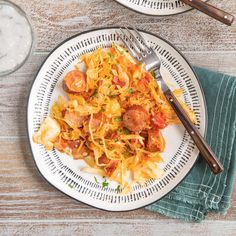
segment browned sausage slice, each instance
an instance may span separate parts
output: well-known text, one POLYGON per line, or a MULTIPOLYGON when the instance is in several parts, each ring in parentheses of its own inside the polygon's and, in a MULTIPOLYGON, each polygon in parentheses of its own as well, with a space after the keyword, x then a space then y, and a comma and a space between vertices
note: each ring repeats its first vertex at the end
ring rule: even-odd
POLYGON ((130 131, 137 132, 141 131, 147 127, 150 119, 148 112, 141 106, 139 105, 134 105, 130 107, 129 107, 123 116, 123 120, 124 126, 128 128, 130 131))
POLYGON ((63 85, 63 89, 68 93, 75 94, 79 94, 83 92, 85 92, 86 88, 86 75, 82 72, 78 70, 73 70, 66 74, 65 78, 64 76, 63 85))

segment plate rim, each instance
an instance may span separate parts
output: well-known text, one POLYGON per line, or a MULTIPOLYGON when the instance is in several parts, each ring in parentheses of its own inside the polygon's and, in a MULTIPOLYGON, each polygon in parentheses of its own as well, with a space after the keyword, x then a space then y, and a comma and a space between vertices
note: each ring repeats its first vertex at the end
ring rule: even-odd
MULTIPOLYGON (((145 15, 148 16, 159 17, 161 18, 169 16, 174 16, 186 13, 191 11, 195 9, 192 7, 189 9, 182 11, 184 12, 179 12, 171 14, 162 14, 164 15, 157 14, 153 14, 145 13, 141 11, 133 9, 129 6, 126 5, 122 3, 118 0, 114 0, 115 2, 124 7, 127 9, 128 9, 139 14, 145 15)), ((207 3, 210 0, 206 0, 207 3)))
MULTIPOLYGON (((199 158, 199 152, 196 159, 191 167, 180 181, 168 192, 158 199, 150 203, 130 209, 126 210, 116 210, 106 209, 86 203, 66 193, 62 190, 57 187, 46 178, 40 170, 37 164, 35 156, 33 152, 29 128, 29 105, 31 93, 37 77, 40 71, 45 64, 48 58, 62 45, 68 41, 81 35, 92 32, 102 30, 116 29, 122 26, 105 26, 103 27, 98 27, 92 28, 88 30, 80 32, 67 38, 60 43, 55 46, 49 53, 43 61, 37 71, 31 84, 30 89, 28 93, 27 99, 26 114, 27 136, 28 143, 30 147, 31 156, 38 172, 49 185, 53 187, 58 191, 59 191, 73 200, 86 205, 103 211, 110 212, 127 212, 137 210, 148 206, 162 199, 167 195, 174 189, 180 185, 191 172, 197 162, 199 158)), ((205 113, 205 128, 203 136, 205 139, 208 125, 208 119, 207 106, 205 97, 202 86, 199 81, 198 77, 191 65, 182 53, 173 45, 169 41, 154 33, 144 30, 137 28, 137 30, 144 33, 149 34, 162 40, 170 46, 177 51, 187 64, 196 78, 200 89, 203 101, 205 113)))
POLYGON ((190 9, 184 10, 186 11, 170 14, 172 13, 168 14, 162 14, 164 15, 157 14, 153 14, 145 13, 141 11, 133 9, 131 7, 124 4, 120 2, 118 1, 120 0, 113 0, 116 2, 120 5, 126 8, 127 9, 128 9, 139 14, 141 14, 147 16, 159 17, 161 18, 169 16, 174 16, 185 13, 189 12, 195 9, 191 7, 190 9))

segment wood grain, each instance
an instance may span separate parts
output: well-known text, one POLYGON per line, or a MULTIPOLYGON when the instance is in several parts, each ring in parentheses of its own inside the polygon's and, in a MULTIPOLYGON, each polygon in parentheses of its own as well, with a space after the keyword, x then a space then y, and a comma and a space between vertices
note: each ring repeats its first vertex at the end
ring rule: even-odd
POLYGON ((200 224, 191 224, 169 220, 167 225, 166 220, 161 220, 157 221, 153 220, 149 220, 145 222, 142 220, 131 220, 128 222, 124 220, 98 220, 69 221, 65 222, 57 221, 50 222, 50 228, 48 222, 32 221, 31 224, 20 221, 12 224, 12 222, 0 223, 0 232, 2 236, 15 235, 39 235, 43 236, 48 235, 55 235, 60 236, 75 235, 98 236, 110 235, 119 236, 128 236, 132 235, 145 236, 164 236, 168 235, 175 236, 187 236, 191 235, 206 236, 231 236, 235 229, 234 221, 228 221, 226 226, 224 221, 217 222, 217 227, 214 222, 205 221, 200 224))
MULTIPOLYGON (((201 51, 210 50, 208 51, 221 50, 236 50, 236 22, 230 28, 222 24, 195 10, 180 15, 165 17, 154 17, 142 15, 129 10, 112 0, 89 0, 49 1, 45 0, 41 1, 34 0, 30 1, 22 0, 15 0, 31 17, 37 38, 36 49, 40 51, 50 50, 63 40, 77 33, 97 27, 116 25, 123 25, 132 24, 139 28, 148 30, 165 38, 182 50, 201 51)), ((211 0, 212 4, 229 12, 235 14, 236 12, 236 5, 234 0, 211 0)))
MULTIPOLYGON (((0 146, 0 235, 113 235, 195 235, 233 235, 236 230, 236 190, 233 197, 232 206, 226 216, 212 213, 208 215, 206 220, 200 224, 191 224, 171 219, 155 213, 149 212, 143 209, 124 213, 114 213, 98 210, 71 199, 50 186, 41 176, 35 167, 27 140, 26 117, 27 98, 30 88, 38 69, 50 50, 68 37, 80 32, 96 27, 111 25, 125 25, 129 22, 140 28, 148 30, 167 39, 180 49, 192 64, 234 75, 236 75, 236 23, 230 27, 226 27, 197 11, 191 11, 182 15, 166 17, 149 17, 128 10, 111 0, 69 0, 65 1, 61 0, 56 1, 44 0, 39 1, 15 0, 13 1, 22 7, 30 17, 33 25, 36 38, 34 53, 20 70, 10 76, 0 77, 0 146)), ((229 12, 235 14, 236 10, 236 2, 232 0, 211 0, 212 4, 229 12)))
MULTIPOLYGON (((140 220, 145 219, 146 221, 151 220, 157 220, 167 218, 155 213, 150 212, 143 209, 128 212, 114 213, 99 210, 73 200, 49 185, 41 176, 37 170, 33 161, 30 150, 27 138, 21 138, 8 138, 0 139, 1 144, 0 155, 0 176, 1 180, 0 185, 0 213, 0 222, 3 220, 55 220, 53 219, 61 220, 65 219, 69 220, 84 219, 111 219, 125 219, 140 220)), ((234 220, 236 215, 236 195, 235 193, 232 203, 232 207, 227 215, 210 214, 207 219, 214 220, 234 220)))

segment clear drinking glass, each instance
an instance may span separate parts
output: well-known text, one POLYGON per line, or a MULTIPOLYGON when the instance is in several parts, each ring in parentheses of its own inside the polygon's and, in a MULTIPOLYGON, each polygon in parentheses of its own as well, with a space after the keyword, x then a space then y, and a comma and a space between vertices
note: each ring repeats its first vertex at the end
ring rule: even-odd
POLYGON ((25 12, 19 7, 13 3, 9 1, 4 1, 0 0, 0 76, 6 75, 11 73, 15 71, 21 67, 25 63, 29 56, 32 50, 33 44, 33 39, 34 39, 32 27, 28 18, 27 17, 25 12))

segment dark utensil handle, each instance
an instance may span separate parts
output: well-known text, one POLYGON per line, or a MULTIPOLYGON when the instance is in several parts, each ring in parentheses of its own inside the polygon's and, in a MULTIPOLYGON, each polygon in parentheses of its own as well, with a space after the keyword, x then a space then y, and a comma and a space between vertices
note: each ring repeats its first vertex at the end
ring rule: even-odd
POLYGON ((214 18, 219 21, 220 21, 225 24, 230 26, 233 22, 234 20, 234 16, 228 13, 213 6, 206 2, 204 2, 201 0, 180 0, 183 2, 192 7, 197 9, 202 12, 214 18))
POLYGON ((201 135, 197 129, 191 121, 186 113, 174 95, 170 90, 166 90, 168 91, 164 92, 165 95, 170 104, 174 110, 189 134, 192 138, 199 150, 202 155, 202 156, 206 161, 214 174, 218 174, 223 171, 223 167, 217 159, 215 155, 211 149, 201 135))

